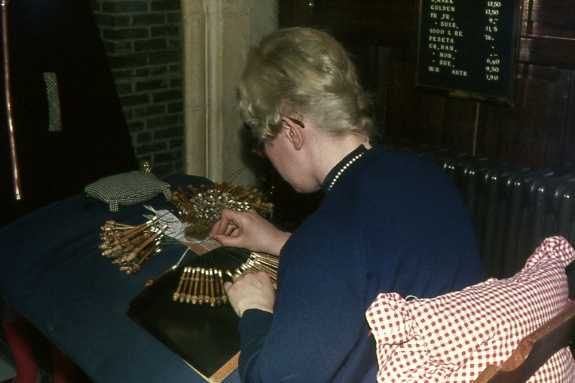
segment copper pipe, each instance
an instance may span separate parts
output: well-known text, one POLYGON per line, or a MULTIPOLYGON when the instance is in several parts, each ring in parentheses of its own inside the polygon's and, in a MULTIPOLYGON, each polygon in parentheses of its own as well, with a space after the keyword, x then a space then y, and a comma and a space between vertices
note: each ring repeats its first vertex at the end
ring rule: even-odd
POLYGON ((2 40, 3 62, 4 88, 6 108, 6 117, 9 134, 9 138, 11 161, 11 165, 13 184, 15 199, 18 201, 22 199, 21 182, 20 174, 17 155, 13 113, 14 115, 13 101, 11 89, 11 71, 10 48, 10 42, 9 33, 10 29, 9 20, 9 6, 10 0, 1 0, 0 2, 2 17, 2 40))

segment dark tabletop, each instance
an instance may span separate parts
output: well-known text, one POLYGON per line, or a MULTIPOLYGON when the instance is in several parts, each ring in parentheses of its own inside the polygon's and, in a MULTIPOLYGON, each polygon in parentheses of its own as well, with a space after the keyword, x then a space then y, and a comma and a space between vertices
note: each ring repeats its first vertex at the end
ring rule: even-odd
MULTIPOLYGON (((0 290, 5 300, 49 338, 96 382, 153 383, 204 382, 202 378, 184 363, 182 359, 133 321, 126 314, 130 303, 142 290, 146 281, 156 277, 176 263, 185 250, 184 246, 177 244, 164 245, 161 253, 146 262, 136 275, 125 275, 99 252, 99 228, 108 219, 130 224, 139 224, 145 222, 143 204, 120 208, 118 213, 110 213, 105 204, 80 194, 47 206, 0 229, 0 290)), ((173 185, 207 183, 202 177, 180 176, 166 180, 173 185)), ((168 207, 162 195, 147 203, 157 208, 168 207)), ((225 382, 238 382, 239 378, 236 371, 225 382)))

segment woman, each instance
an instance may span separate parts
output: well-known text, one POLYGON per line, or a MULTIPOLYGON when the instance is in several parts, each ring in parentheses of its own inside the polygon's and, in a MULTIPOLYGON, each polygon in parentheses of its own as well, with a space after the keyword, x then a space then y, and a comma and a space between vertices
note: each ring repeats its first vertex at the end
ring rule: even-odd
POLYGON ((226 245, 281 255, 277 291, 265 273, 247 274, 226 285, 230 301, 240 317, 241 349, 240 374, 244 382, 375 382, 377 367, 374 346, 363 314, 378 292, 394 291, 404 296, 430 297, 465 287, 480 280, 480 266, 469 217, 451 181, 434 165, 406 154, 390 152, 370 143, 372 128, 366 95, 359 84, 354 66, 342 46, 326 33, 306 28, 291 28, 277 31, 266 37, 250 55, 239 88, 239 107, 243 118, 263 146, 263 151, 280 174, 295 190, 305 193, 323 189, 325 196, 320 207, 293 234, 282 232, 253 212, 241 213, 224 210, 221 220, 212 228, 212 237, 226 245))

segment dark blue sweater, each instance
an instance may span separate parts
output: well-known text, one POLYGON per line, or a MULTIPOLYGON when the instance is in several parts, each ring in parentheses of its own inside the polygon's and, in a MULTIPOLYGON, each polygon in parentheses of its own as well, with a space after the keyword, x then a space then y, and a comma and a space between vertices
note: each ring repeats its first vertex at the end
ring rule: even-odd
POLYGON ((404 153, 390 152, 376 146, 348 168, 337 181, 331 191, 327 189, 339 169, 362 148, 350 153, 324 180, 326 195, 319 209, 301 225, 282 249, 277 297, 273 315, 257 310, 247 310, 240 321, 241 345, 240 373, 244 382, 354 382, 375 382, 377 367, 374 340, 370 337, 364 313, 379 292, 397 292, 403 296, 432 297, 479 282, 482 276, 478 253, 469 216, 452 182, 435 164, 404 153))

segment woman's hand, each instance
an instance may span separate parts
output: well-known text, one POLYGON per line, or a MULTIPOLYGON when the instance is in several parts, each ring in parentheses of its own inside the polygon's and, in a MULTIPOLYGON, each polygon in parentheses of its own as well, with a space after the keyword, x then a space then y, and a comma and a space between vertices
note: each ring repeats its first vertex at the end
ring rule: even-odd
POLYGON ((225 246, 246 248, 252 251, 268 253, 274 255, 278 255, 286 241, 290 237, 290 233, 279 230, 268 221, 258 215, 255 211, 239 212, 233 210, 223 209, 220 220, 213 225, 210 236, 225 246))
POLYGON ((254 273, 247 273, 240 276, 232 282, 225 282, 224 287, 229 299, 230 303, 240 318, 247 309, 257 309, 271 313, 273 313, 273 309, 275 298, 275 293, 272 281, 266 272, 256 272, 254 273))

